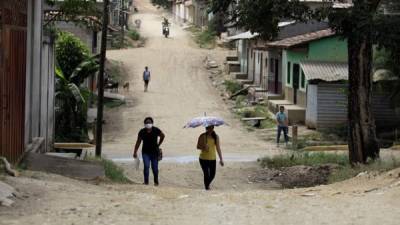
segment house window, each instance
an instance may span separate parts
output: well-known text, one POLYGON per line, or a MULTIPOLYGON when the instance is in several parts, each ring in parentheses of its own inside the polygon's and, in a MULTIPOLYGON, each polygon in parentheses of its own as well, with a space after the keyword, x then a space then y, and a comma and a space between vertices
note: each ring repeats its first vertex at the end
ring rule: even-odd
POLYGON ((301 88, 303 88, 304 90, 305 86, 305 75, 303 71, 301 73, 301 88))
POLYGON ((289 61, 287 64, 287 84, 290 84, 291 82, 291 64, 289 61))

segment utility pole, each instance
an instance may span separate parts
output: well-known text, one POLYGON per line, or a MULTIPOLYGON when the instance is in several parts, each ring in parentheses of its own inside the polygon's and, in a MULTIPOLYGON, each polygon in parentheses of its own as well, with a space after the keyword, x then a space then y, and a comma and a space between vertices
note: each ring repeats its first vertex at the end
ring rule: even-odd
POLYGON ((98 79, 98 104, 97 109, 96 142, 96 157, 101 157, 102 147, 102 126, 103 118, 104 96, 104 76, 105 66, 106 54, 107 40, 108 20, 109 20, 108 16, 108 12, 109 0, 103 0, 103 16, 102 31, 101 42, 100 61, 100 65, 98 79))
POLYGON ((124 46, 124 31, 125 19, 124 4, 124 0, 119 0, 121 1, 120 16, 121 32, 121 48, 125 47, 124 46))

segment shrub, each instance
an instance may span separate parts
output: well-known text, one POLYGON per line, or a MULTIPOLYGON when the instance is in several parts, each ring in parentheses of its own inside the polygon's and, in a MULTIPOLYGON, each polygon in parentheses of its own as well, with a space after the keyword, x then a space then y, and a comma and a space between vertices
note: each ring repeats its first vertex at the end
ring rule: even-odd
POLYGON ((232 94, 233 94, 242 89, 242 88, 241 84, 235 81, 230 80, 226 80, 225 79, 224 84, 226 88, 226 90, 232 94))
POLYGON ((140 35, 138 31, 137 33, 137 31, 133 29, 134 30, 129 30, 128 33, 128 35, 131 39, 136 41, 140 39, 140 35))
POLYGON ((202 49, 203 48, 209 48, 207 49, 213 48, 215 47, 216 39, 215 41, 216 36, 216 32, 211 30, 208 28, 201 32, 199 32, 194 36, 196 37, 196 41, 202 49))
POLYGON ((271 168, 278 168, 295 166, 299 165, 312 166, 316 166, 329 163, 341 165, 343 166, 348 165, 349 159, 348 161, 348 156, 344 154, 322 153, 316 152, 318 153, 309 153, 295 153, 291 154, 279 155, 271 157, 265 157, 260 160, 261 166, 271 168))
POLYGON ((105 173, 106 177, 112 181, 118 183, 131 183, 131 182, 124 174, 124 170, 113 162, 113 161, 105 159, 101 159, 103 166, 104 164, 105 173))
POLYGON ((88 48, 80 39, 76 37, 72 34, 68 32, 59 32, 57 36, 56 43, 56 50, 55 48, 57 62, 67 79, 69 79, 69 77, 73 72, 76 67, 85 60, 89 58, 90 53, 88 48))

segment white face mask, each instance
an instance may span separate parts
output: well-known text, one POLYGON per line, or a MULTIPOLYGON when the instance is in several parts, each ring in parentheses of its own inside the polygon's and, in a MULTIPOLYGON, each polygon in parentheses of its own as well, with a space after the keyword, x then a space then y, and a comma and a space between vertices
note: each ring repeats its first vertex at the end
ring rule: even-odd
POLYGON ((145 124, 145 128, 149 129, 152 128, 153 124, 149 123, 147 124, 145 124))

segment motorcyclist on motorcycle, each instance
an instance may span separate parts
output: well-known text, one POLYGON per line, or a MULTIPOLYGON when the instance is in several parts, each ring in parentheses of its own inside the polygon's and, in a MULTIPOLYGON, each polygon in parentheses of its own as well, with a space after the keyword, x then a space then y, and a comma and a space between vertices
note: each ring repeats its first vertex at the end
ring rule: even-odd
POLYGON ((169 24, 170 24, 167 18, 164 18, 163 22, 162 23, 162 34, 166 37, 168 37, 169 33, 169 24))
POLYGON ((169 22, 167 18, 164 18, 162 24, 163 29, 164 27, 168 27, 169 26, 169 22))

